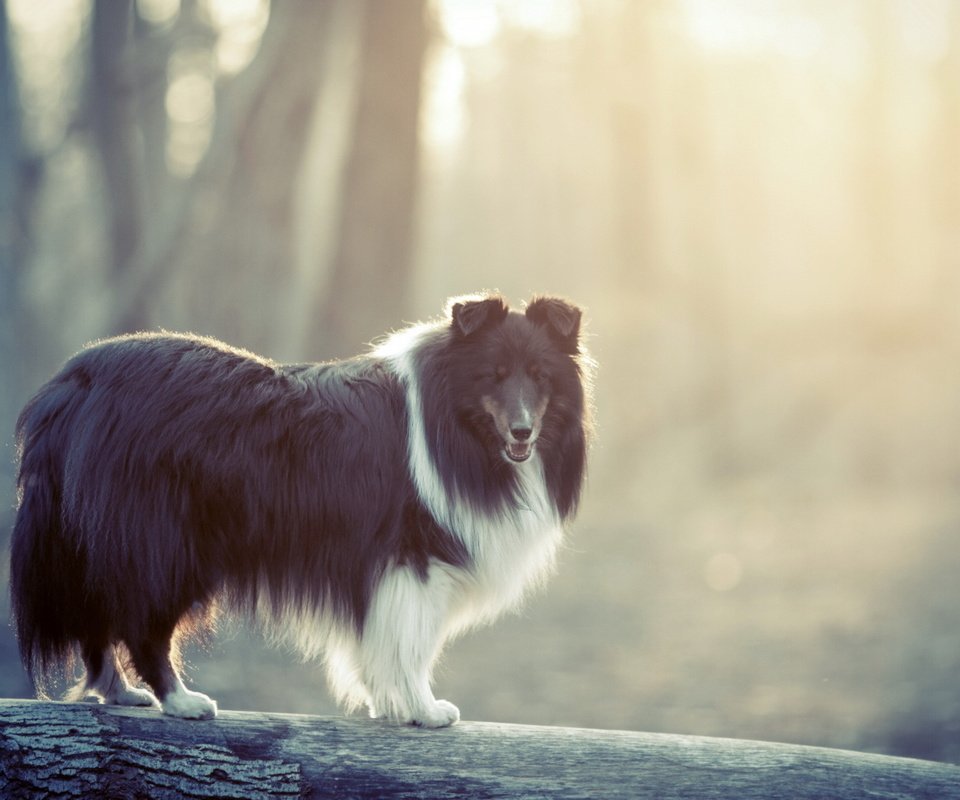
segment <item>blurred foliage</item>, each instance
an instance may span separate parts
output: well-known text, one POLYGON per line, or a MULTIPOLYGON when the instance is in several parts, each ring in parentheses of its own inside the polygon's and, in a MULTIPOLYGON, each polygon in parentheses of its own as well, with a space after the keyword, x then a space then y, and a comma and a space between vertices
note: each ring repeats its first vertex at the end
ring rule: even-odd
MULTIPOLYGON (((960 761, 960 501, 960 375, 960 6, 948 0, 731 0, 563 0, 285 3, 262 0, 8 0, 0 3, 0 411, 7 454, 4 491, 12 506, 12 426, 18 407, 63 358, 89 339, 136 326, 196 330, 284 359, 343 357, 401 321, 439 313, 446 295, 498 287, 518 304, 535 292, 565 293, 587 306, 597 373, 597 430, 588 495, 556 581, 525 613, 453 646, 437 682, 468 717, 788 740, 960 761)), ((197 681, 226 707, 331 712, 317 672, 231 627, 194 658, 197 681)), ((26 693, 9 633, 0 638, 0 693, 26 693)))

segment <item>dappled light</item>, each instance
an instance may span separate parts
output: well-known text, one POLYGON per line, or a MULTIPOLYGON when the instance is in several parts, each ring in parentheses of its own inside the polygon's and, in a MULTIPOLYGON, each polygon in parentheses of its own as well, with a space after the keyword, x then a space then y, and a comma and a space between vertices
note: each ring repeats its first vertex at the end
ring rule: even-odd
POLYGON ((269 3, 265 0, 211 0, 208 4, 208 12, 214 27, 219 33, 215 52, 217 65, 221 73, 233 74, 238 72, 248 65, 255 54, 268 20, 269 12, 269 3))
MULTIPOLYGON (((266 0, 130 0, 128 27, 111 30, 92 0, 6 0, 6 81, 18 99, 0 122, 18 133, 0 168, 0 308, 6 321, 0 417, 9 454, 16 411, 65 358, 91 339, 131 329, 192 330, 289 362, 351 356, 404 322, 439 315, 448 296, 497 288, 517 307, 537 293, 566 295, 586 308, 585 341, 597 364, 588 488, 555 577, 521 614, 452 644, 436 681, 468 718, 771 739, 960 761, 960 501, 960 314, 960 4, 946 0, 649 0, 418 0, 290 4, 266 0), (95 41, 121 41, 100 66, 102 80, 90 82, 95 41)), ((207 651, 191 651, 192 668, 223 707, 332 712, 318 672, 267 646, 239 622, 226 620, 207 651)), ((0 643, 0 694, 26 693, 10 635, 0 643)), ((12 466, 3 471, 5 507, 13 507, 12 466)))
POLYGON ((184 176, 189 175, 200 161, 209 143, 213 124, 215 109, 213 76, 209 67, 209 55, 203 51, 197 52, 182 50, 171 57, 168 69, 169 75, 165 103, 169 126, 166 149, 168 167, 173 174, 184 176))

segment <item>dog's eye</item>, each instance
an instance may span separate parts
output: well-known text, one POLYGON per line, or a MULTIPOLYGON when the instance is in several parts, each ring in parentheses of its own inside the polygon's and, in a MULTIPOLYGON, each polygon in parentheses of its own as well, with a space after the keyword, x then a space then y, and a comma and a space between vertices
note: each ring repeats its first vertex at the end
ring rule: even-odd
POLYGON ((539 364, 530 364, 527 369, 527 373, 532 380, 540 384, 542 384, 548 381, 550 377, 548 372, 539 364))

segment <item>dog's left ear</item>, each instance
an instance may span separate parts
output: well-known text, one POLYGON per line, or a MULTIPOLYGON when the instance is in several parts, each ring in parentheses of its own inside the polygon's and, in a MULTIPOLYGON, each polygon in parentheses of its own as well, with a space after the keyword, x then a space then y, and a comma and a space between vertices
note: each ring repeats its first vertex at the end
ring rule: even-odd
POLYGON ((551 336, 564 352, 571 354, 579 354, 579 337, 582 312, 579 308, 564 300, 558 298, 540 297, 532 300, 525 309, 525 316, 533 323, 546 326, 551 336))

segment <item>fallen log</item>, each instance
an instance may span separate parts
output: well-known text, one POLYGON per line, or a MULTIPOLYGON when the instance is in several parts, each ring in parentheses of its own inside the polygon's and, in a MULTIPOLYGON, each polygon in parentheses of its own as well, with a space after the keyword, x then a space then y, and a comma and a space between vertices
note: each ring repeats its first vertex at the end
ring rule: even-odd
POLYGON ((0 699, 0 797, 126 798, 617 798, 669 800, 686 798, 730 800, 896 798, 960 799, 960 766, 812 747, 675 735, 466 722, 444 730, 424 730, 365 719, 226 711, 211 721, 185 721, 162 716, 158 710, 0 699))

